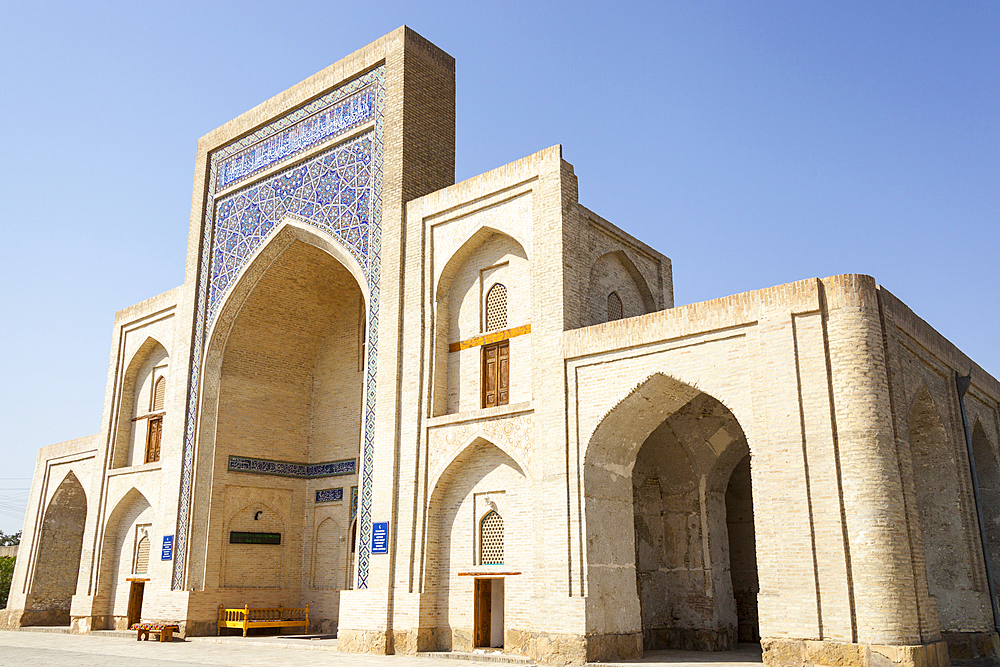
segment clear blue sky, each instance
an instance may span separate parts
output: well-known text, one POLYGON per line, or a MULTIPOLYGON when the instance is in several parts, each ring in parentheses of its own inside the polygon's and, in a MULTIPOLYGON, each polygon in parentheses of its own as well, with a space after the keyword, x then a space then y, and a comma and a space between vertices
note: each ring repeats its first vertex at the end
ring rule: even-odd
POLYGON ((670 2, 643 3, 241 2, 103 3, 6 3, 0 23, 0 198, 0 275, 1 453, 0 531, 19 530, 38 447, 99 431, 114 311, 182 284, 197 137, 405 23, 457 58, 457 178, 467 178, 559 142, 579 177, 581 203, 672 257, 678 305, 812 277, 852 272, 869 273, 995 376, 1000 373, 1000 2, 670 2))

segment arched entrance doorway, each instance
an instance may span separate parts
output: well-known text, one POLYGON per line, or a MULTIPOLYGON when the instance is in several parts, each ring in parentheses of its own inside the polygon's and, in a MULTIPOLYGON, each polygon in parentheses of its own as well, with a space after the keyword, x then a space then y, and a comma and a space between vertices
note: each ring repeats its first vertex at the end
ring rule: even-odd
POLYGON ((326 238, 290 225, 277 233, 249 265, 220 311, 206 356, 204 414, 201 426, 203 451, 214 453, 212 484, 200 487, 198 493, 212 492, 211 513, 206 538, 205 589, 222 588, 221 594, 254 598, 269 606, 310 606, 311 629, 335 632, 339 610, 339 592, 345 586, 339 549, 348 539, 351 487, 357 485, 362 436, 366 301, 356 275, 332 250, 326 238), (331 558, 331 544, 339 551, 331 558), (268 576, 250 576, 264 570, 268 576))
POLYGON ((623 658, 648 650, 667 648, 710 650, 732 649, 738 641, 758 641, 756 548, 754 534, 750 452, 745 433, 733 413, 715 397, 659 373, 635 389, 600 422, 588 446, 584 477, 588 531, 588 625, 617 637, 614 653, 623 658), (608 530, 608 526, 632 526, 632 530, 608 530))

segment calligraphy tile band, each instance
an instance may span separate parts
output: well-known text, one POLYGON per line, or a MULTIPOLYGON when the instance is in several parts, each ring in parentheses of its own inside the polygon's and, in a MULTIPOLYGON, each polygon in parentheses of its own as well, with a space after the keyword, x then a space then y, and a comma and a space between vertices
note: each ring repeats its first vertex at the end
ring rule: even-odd
POLYGON ((342 501, 343 499, 343 488, 332 488, 330 489, 326 489, 316 490, 315 495, 315 503, 320 503, 342 501))
POLYGON ((228 471, 309 479, 356 474, 356 459, 350 459, 314 464, 308 464, 261 459, 229 455, 228 471))

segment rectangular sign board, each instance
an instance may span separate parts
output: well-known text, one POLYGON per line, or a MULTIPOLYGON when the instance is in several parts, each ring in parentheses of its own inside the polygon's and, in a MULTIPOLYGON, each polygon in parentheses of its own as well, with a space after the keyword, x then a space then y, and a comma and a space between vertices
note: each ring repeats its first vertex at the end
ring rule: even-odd
POLYGON ((388 522, 377 522, 372 524, 372 554, 388 554, 388 522))
POLYGON ((173 541, 174 535, 168 535, 163 537, 161 556, 161 560, 168 561, 172 559, 173 541))
POLYGON ((269 545, 281 545, 281 533, 248 532, 230 531, 230 544, 246 544, 269 545))

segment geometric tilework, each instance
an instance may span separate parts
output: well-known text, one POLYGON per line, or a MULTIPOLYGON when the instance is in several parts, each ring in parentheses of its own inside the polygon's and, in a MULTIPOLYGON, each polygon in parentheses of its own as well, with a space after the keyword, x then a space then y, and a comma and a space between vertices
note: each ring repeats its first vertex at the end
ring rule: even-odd
MULTIPOLYGON (((380 66, 334 90, 319 97, 246 136, 216 150, 210 156, 195 308, 196 313, 187 396, 172 583, 172 590, 185 589, 187 543, 194 475, 194 457, 205 338, 225 294, 235 283, 254 249, 262 245, 284 217, 291 216, 328 234, 359 262, 367 282, 368 298, 360 494, 356 507, 361 535, 370 535, 373 474, 382 201, 382 168, 384 125, 384 66, 380 66), (267 168, 279 166, 307 148, 328 148, 300 163, 261 179, 267 168), (242 188, 214 197, 225 188, 218 175, 221 164, 229 164, 228 185, 245 182, 242 188), (338 144, 338 137, 373 120, 374 126, 338 144), (251 158, 235 162, 232 157, 251 158), (374 114, 369 102, 374 97, 374 114)), ((357 553, 357 589, 367 589, 371 541, 361 538, 357 553)))
POLYGON ((368 255, 368 235, 372 173, 372 132, 367 132, 300 165, 230 194, 216 202, 215 231, 212 254, 212 271, 207 320, 212 323, 221 299, 234 284, 248 257, 260 246, 271 231, 287 216, 296 217, 336 236, 363 267, 368 255))
POLYGON ((342 501, 343 499, 343 488, 333 488, 329 489, 316 490, 315 495, 315 503, 320 503, 342 501))
POLYGON ((320 478, 356 474, 356 459, 351 459, 315 464, 305 464, 237 456, 231 454, 228 458, 228 470, 234 472, 302 478, 307 479, 320 478))
POLYGON ((357 93, 295 123, 267 139, 259 142, 220 162, 218 169, 217 191, 227 188, 272 165, 294 156, 311 147, 369 121, 374 117, 375 97, 374 86, 369 86, 357 93))
POLYGON ((357 513, 358 503, 358 487, 354 485, 351 489, 351 502, 349 523, 353 523, 355 519, 357 513))

